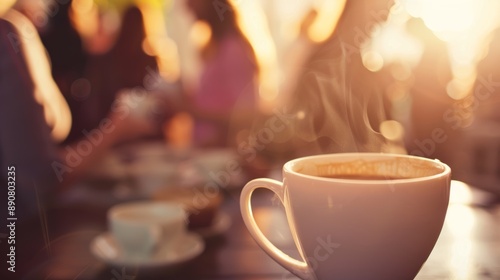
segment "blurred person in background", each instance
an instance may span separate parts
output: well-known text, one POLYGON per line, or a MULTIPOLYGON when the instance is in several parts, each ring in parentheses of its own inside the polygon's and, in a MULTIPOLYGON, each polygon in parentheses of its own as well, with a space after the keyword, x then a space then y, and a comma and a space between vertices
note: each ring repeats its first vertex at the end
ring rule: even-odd
POLYGON ((117 34, 114 42, 106 52, 92 55, 86 68, 85 75, 91 86, 89 100, 84 113, 85 117, 92 118, 92 122, 87 124, 87 129, 95 127, 101 119, 107 115, 118 93, 123 90, 135 89, 145 94, 149 93, 149 88, 145 84, 148 75, 157 78, 158 74, 158 67, 156 58, 145 53, 144 47, 146 36, 143 14, 139 8, 132 5, 127 8, 123 14, 120 27, 117 34))
MULTIPOLYGON (((370 1, 366 0, 347 0, 334 31, 326 40, 311 47, 309 56, 303 64, 294 89, 287 93, 281 104, 287 114, 289 124, 283 132, 276 135, 275 140, 282 144, 277 148, 287 147, 287 151, 279 151, 285 155, 284 161, 300 156, 324 153, 349 152, 379 152, 383 150, 385 143, 385 139, 378 131, 381 123, 389 117, 386 109, 387 103, 377 74, 369 71, 364 67, 361 57, 361 46, 370 38, 373 27, 382 23, 386 20, 393 2, 389 0, 370 1)), ((332 17, 339 11, 331 11, 332 17)))
POLYGON ((500 80, 500 66, 498 62, 500 61, 500 28, 496 28, 491 35, 491 40, 487 53, 481 61, 477 64, 478 79, 473 89, 478 92, 473 92, 478 107, 473 110, 477 121, 487 125, 500 125, 500 110, 498 110, 500 103, 500 92, 497 85, 500 80), (487 84, 485 81, 492 81, 493 86, 487 84))
MULTIPOLYGON (((11 8, 15 1, 1 1, 0 6, 0 164, 3 171, 0 176, 3 188, 0 195, 1 201, 7 201, 7 188, 13 180, 8 178, 15 177, 15 215, 17 219, 16 253, 18 277, 31 270, 29 260, 36 254, 44 252, 48 254, 50 240, 45 239, 47 232, 45 209, 57 200, 58 194, 70 186, 83 174, 84 170, 115 144, 123 139, 151 133, 152 125, 146 117, 132 114, 131 110, 118 100, 116 110, 110 112, 95 130, 89 131, 87 135, 72 145, 60 147, 56 145, 67 137, 71 124, 71 114, 67 104, 51 76, 50 64, 36 29, 29 19, 15 9, 11 8), (24 224, 33 230, 34 225, 41 230, 35 232, 22 229, 24 224)), ((6 220, 7 211, 2 211, 2 217, 6 220)), ((7 242, 2 242, 1 247, 6 246, 7 242)), ((45 4, 41 0, 38 5, 45 4)), ((7 252, 6 247, 1 250, 7 252)))
POLYGON ((413 70, 413 82, 410 88, 411 100, 411 111, 410 128, 407 146, 410 153, 434 159, 435 157, 448 164, 452 161, 453 153, 456 148, 452 144, 453 138, 457 137, 459 131, 452 128, 449 122, 445 120, 445 112, 453 107, 454 100, 447 94, 447 86, 453 77, 448 50, 446 43, 440 39, 427 27, 422 19, 412 18, 407 23, 406 27, 410 34, 416 38, 422 43, 423 51, 419 62, 413 70), (436 142, 430 145, 427 142, 434 137, 437 128, 444 133, 438 138, 446 137, 450 141, 442 142, 436 142))
MULTIPOLYGON (((97 126, 101 120, 108 115, 113 103, 120 92, 133 91, 140 95, 144 95, 143 102, 138 102, 133 106, 142 107, 150 113, 152 118, 157 118, 156 122, 162 122, 164 109, 154 105, 150 95, 152 87, 145 82, 159 79, 157 59, 145 52, 146 36, 144 19, 142 11, 135 5, 128 6, 123 13, 119 14, 112 6, 105 8, 93 4, 91 12, 80 11, 74 7, 72 14, 80 32, 84 38, 84 49, 88 56, 83 75, 80 81, 83 85, 74 87, 73 97, 79 101, 77 123, 75 130, 77 137, 82 136, 82 129, 88 130, 97 126), (89 20, 89 25, 95 27, 88 30, 82 29, 85 24, 85 20, 89 20)), ((156 124, 155 135, 160 135, 160 125, 156 124)))
POLYGON ((212 1, 200 0, 186 0, 186 4, 197 20, 204 22, 209 26, 211 33, 210 39, 206 46, 201 50, 201 57, 204 64, 197 88, 193 93, 189 93, 188 99, 185 103, 185 108, 195 119, 193 137, 194 145, 205 148, 212 147, 234 147, 236 143, 236 135, 241 129, 249 127, 252 119, 257 112, 258 103, 256 94, 257 86, 257 76, 258 70, 254 51, 238 25, 236 12, 228 0, 218 0, 216 8, 212 1))
POLYGON ((73 123, 69 134, 65 141, 67 143, 77 140, 81 135, 82 128, 84 130, 85 116, 81 114, 86 100, 88 97, 91 85, 87 80, 83 78, 87 60, 87 53, 84 49, 82 39, 74 26, 70 16, 72 1, 67 1, 61 4, 53 2, 57 6, 55 14, 48 17, 45 26, 41 29, 40 36, 49 56, 51 64, 53 78, 68 103, 72 116, 73 123))

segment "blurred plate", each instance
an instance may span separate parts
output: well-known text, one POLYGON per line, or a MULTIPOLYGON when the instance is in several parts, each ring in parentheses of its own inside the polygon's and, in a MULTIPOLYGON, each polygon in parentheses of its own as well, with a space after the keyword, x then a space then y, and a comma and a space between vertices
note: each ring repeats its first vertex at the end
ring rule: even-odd
POLYGON ((149 259, 140 260, 127 258, 120 249, 113 235, 109 232, 105 232, 94 239, 91 243, 91 252, 95 257, 109 265, 119 267, 131 267, 151 269, 155 269, 160 268, 164 269, 174 267, 190 260, 196 257, 202 253, 205 247, 203 239, 198 234, 192 233, 187 233, 183 240, 179 242, 176 249, 163 255, 157 255, 149 259))

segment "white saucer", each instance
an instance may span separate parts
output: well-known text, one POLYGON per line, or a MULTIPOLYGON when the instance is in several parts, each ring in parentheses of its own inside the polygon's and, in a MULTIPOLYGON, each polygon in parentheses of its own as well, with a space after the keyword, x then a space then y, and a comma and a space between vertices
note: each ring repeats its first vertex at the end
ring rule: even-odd
POLYGON ((96 237, 91 243, 91 251, 94 256, 104 262, 112 266, 126 266, 146 268, 166 268, 174 266, 190 260, 201 254, 205 247, 204 241, 198 234, 192 233, 187 233, 185 237, 179 243, 176 249, 163 255, 156 255, 149 259, 140 260, 134 259, 129 259, 123 254, 114 237, 110 232, 105 232, 96 237))
POLYGON ((209 238, 223 233, 230 227, 231 223, 231 218, 227 213, 223 212, 219 212, 214 218, 214 220, 211 226, 201 228, 193 229, 193 232, 195 232, 205 238, 209 238))

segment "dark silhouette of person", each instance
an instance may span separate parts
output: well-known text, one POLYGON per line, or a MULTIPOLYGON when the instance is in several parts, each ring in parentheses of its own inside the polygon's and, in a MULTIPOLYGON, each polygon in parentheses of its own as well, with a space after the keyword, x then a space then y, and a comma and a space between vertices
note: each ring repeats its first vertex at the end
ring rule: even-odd
POLYGON ((109 51, 103 54, 94 54, 90 56, 85 72, 85 76, 88 80, 91 86, 91 92, 86 104, 81 113, 85 118, 85 123, 83 128, 88 129, 96 126, 108 113, 117 95, 121 90, 138 88, 142 91, 150 89, 143 84, 147 75, 156 75, 158 72, 158 65, 155 57, 146 54, 143 48, 143 43, 146 37, 143 14, 137 6, 131 6, 124 13, 121 26, 115 42, 109 51))
POLYGON ((498 62, 500 61, 500 27, 492 32, 492 38, 490 43, 488 52, 484 58, 477 64, 478 78, 474 87, 475 92, 474 93, 476 99, 475 101, 478 105, 474 112, 474 113, 478 120, 485 122, 496 123, 500 123, 500 113, 498 109, 500 102, 500 98, 498 86, 498 82, 500 81, 500 67, 498 62))
POLYGON ((91 85, 85 80, 78 80, 83 78, 84 71, 87 59, 87 54, 84 50, 80 36, 74 27, 69 16, 72 1, 68 1, 63 3, 58 4, 58 12, 53 16, 49 18, 46 28, 41 32, 40 37, 48 53, 51 62, 53 78, 67 102, 70 108, 72 115, 73 122, 71 130, 65 142, 72 142, 81 136, 81 132, 84 127, 81 120, 86 116, 81 116, 82 105, 85 105, 84 101, 88 96, 91 85))
POLYGON ((382 87, 378 80, 377 74, 369 71, 364 67, 361 57, 361 45, 370 38, 371 32, 368 27, 386 20, 392 1, 385 0, 377 1, 369 1, 347 1, 338 23, 332 35, 313 49, 310 56, 304 64, 296 87, 282 105, 287 114, 289 124, 284 132, 277 136, 283 143, 280 147, 287 147, 287 152, 280 152, 286 154, 284 161, 300 156, 324 153, 349 152, 380 152, 385 141, 383 137, 378 131, 380 123, 388 118, 382 87), (372 17, 383 13, 384 17, 372 17))
POLYGON ((108 78, 109 84, 107 90, 111 94, 115 93, 124 88, 133 88, 139 86, 144 87, 144 79, 147 75, 158 71, 158 67, 156 58, 145 53, 143 47, 146 37, 144 19, 141 10, 135 6, 131 6, 125 12, 122 21, 122 25, 116 41, 114 45, 109 52, 109 63, 111 67, 108 78))
POLYGON ((420 61, 413 71, 413 84, 410 88, 410 93, 412 100, 411 111, 410 140, 407 144, 409 153, 430 158, 437 158, 445 162, 449 163, 452 151, 449 149, 451 141, 441 143, 441 138, 438 142, 431 140, 436 130, 441 131, 449 141, 457 131, 452 129, 450 124, 445 121, 444 115, 446 110, 450 109, 454 100, 447 95, 447 84, 451 81, 452 77, 451 66, 446 43, 438 38, 424 23, 421 19, 410 19, 407 24, 407 30, 421 42, 424 48, 420 61))

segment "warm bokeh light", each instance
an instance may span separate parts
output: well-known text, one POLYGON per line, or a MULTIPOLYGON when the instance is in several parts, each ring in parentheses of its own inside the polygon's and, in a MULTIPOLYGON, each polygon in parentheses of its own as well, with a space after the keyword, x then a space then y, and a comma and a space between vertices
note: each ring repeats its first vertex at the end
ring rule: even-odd
POLYGON ((346 4, 346 0, 328 0, 322 2, 317 8, 317 15, 314 21, 309 28, 308 33, 311 40, 317 43, 323 42, 330 37, 334 30, 340 18, 346 4))
POLYGON ((464 280, 473 279, 474 275, 475 267, 473 267, 474 260, 476 259, 473 238, 475 238, 474 231, 478 225, 478 210, 469 206, 473 199, 472 191, 470 186, 462 182, 453 180, 451 183, 450 194, 450 205, 448 208, 445 225, 446 234, 452 235, 450 239, 451 243, 449 249, 449 271, 452 272, 453 279, 464 280))
POLYGON ((73 23, 81 36, 86 39, 94 35, 97 31, 98 27, 98 23, 97 19, 98 15, 98 9, 93 0, 73 0, 70 15, 73 23))
POLYGON ((376 72, 380 70, 381 70, 384 65, 384 61, 383 58, 378 52, 374 51, 368 51, 362 54, 362 60, 363 64, 369 71, 376 72))
MULTIPOLYGON (((414 17, 421 18, 426 26, 447 44, 453 73, 453 77, 446 89, 450 97, 457 100, 467 97, 470 92, 477 74, 474 70, 478 60, 484 56, 490 32, 499 25, 500 18, 496 16, 500 6, 500 2, 491 0, 396 0, 387 21, 374 29, 373 39, 362 47, 361 58, 366 68, 374 73, 387 67, 400 66, 397 71, 391 71, 394 79, 411 85, 413 75, 412 70, 419 62, 424 49, 424 44, 407 30, 407 22, 414 17)), ((272 108, 278 93, 279 84, 283 82, 283 66, 288 58, 277 54, 285 53, 299 35, 299 25, 312 10, 315 16, 310 18, 311 22, 307 25, 306 34, 309 40, 316 43, 325 41, 334 31, 347 0, 308 0, 292 2, 283 0, 277 0, 267 4, 256 1, 247 1, 231 0, 239 17, 239 22, 255 51, 260 70, 259 79, 259 94, 262 108, 272 108)), ((145 15, 147 34, 147 41, 144 46, 148 53, 157 56, 162 77, 173 82, 181 77, 177 44, 166 33, 166 25, 158 22, 165 22, 165 7, 173 5, 173 1, 151 0, 74 0, 73 8, 80 16, 76 24, 82 31, 84 37, 97 31, 97 7, 107 9, 114 7, 119 10, 132 3, 138 4, 145 15)), ((205 26, 195 23, 189 35, 197 45, 203 45, 209 40, 210 34, 205 26)), ((391 90, 390 97, 400 100, 407 97, 405 86, 398 86, 396 91, 391 90)))
POLYGON ((406 62, 402 61, 402 62, 395 64, 391 65, 391 70, 390 68, 391 76, 398 81, 402 82, 407 81, 413 77, 412 68, 413 64, 409 62, 406 62))
POLYGON ((434 32, 438 37, 447 42, 455 81, 448 88, 448 94, 455 99, 460 99, 465 97, 469 94, 473 84, 472 81, 476 78, 475 73, 470 73, 470 76, 466 77, 459 73, 463 67, 474 68, 483 53, 483 50, 488 43, 488 36, 492 30, 498 27, 500 22, 497 11, 500 9, 500 2, 492 0, 441 0, 437 1, 429 0, 404 0, 403 2, 408 13, 412 16, 422 18, 426 26, 434 32))
POLYGON ((194 43, 198 49, 203 49, 210 41, 212 33, 210 26, 204 21, 199 20, 194 22, 191 28, 189 36, 190 37, 190 41, 194 43))
POLYGON ((92 0, 101 7, 106 8, 112 8, 120 10, 118 11, 123 11, 123 9, 131 5, 139 5, 137 6, 147 5, 156 8, 160 8, 164 6, 165 2, 169 2, 169 0, 168 1, 162 0, 92 0))
POLYGON ((411 16, 416 17, 421 17, 429 28, 445 38, 456 34, 455 33, 466 32, 471 29, 480 16, 481 8, 478 4, 478 0, 408 0, 403 1, 406 5, 406 9, 411 16))
POLYGON ((164 15, 161 9, 158 9, 157 5, 143 1, 139 6, 144 16, 145 31, 146 35, 145 46, 150 48, 151 55, 156 57, 161 76, 166 80, 170 82, 176 82, 180 77, 180 68, 178 58, 177 46, 168 35, 166 29, 164 15))
POLYGON ((468 185, 460 181, 453 181, 450 193, 450 203, 453 204, 464 204, 464 205, 468 204, 472 202, 472 196, 471 187, 468 185))
POLYGON ((305 112, 301 110, 302 111, 297 112, 296 116, 298 120, 301 120, 305 118, 306 117, 305 112))
POLYGON ((239 16, 238 19, 243 32, 250 42, 255 51, 257 62, 259 66, 259 94, 262 108, 267 108, 274 100, 278 94, 278 89, 279 77, 277 59, 276 48, 270 32, 266 16, 258 2, 254 1, 237 1, 233 0, 232 3, 239 16))
POLYGON ((293 243, 292 233, 290 232, 288 224, 286 215, 282 209, 275 207, 267 206, 269 207, 260 207, 254 210, 253 214, 256 221, 259 227, 268 239, 278 246, 283 245, 283 246, 288 245, 293 243))
POLYGON ((431 30, 441 39, 447 42, 454 71, 459 71, 459 67, 474 65, 480 57, 487 42, 487 38, 491 31, 498 26, 500 22, 496 11, 500 9, 500 2, 492 0, 399 0, 400 4, 403 8, 391 13, 387 23, 373 38, 372 47, 378 51, 383 56, 384 60, 393 61, 396 57, 403 60, 418 61, 422 46, 405 30, 405 24, 412 17, 421 18, 426 26, 431 30))
POLYGON ((471 240, 476 222, 474 210, 465 205, 457 204, 449 206, 445 224, 452 236, 452 243, 449 254, 449 271, 451 271, 453 275, 452 279, 463 280, 471 279, 473 275, 474 270, 472 266, 474 257, 473 255, 474 251, 473 244, 471 240))
POLYGON ((180 149, 187 149, 191 147, 193 138, 192 134, 193 130, 194 122, 193 118, 189 114, 184 112, 180 112, 174 116, 167 122, 164 124, 163 131, 165 140, 173 147, 180 149))
POLYGON ((383 121, 380 125, 380 131, 383 136, 387 139, 391 141, 397 141, 402 139, 404 135, 404 129, 403 125, 399 122, 394 120, 386 120, 388 121, 383 121))
POLYGON ((268 1, 270 4, 269 9, 267 9, 269 25, 278 49, 286 46, 294 41, 300 34, 302 25, 305 17, 308 17, 314 15, 312 0, 294 1, 293 5, 290 4, 290 0, 274 0, 272 1, 268 1))
MULTIPOLYGON (((407 94, 415 86, 423 86, 415 84, 415 80, 422 58, 432 61, 449 63, 441 65, 435 64, 445 69, 448 65, 452 76, 437 77, 435 83, 439 80, 439 84, 434 87, 447 87, 442 89, 452 99, 467 107, 477 78, 477 68, 478 62, 487 55, 492 33, 495 29, 500 27, 500 20, 498 16, 500 8, 500 1, 490 0, 397 0, 388 18, 387 22, 374 29, 370 39, 362 48, 362 57, 365 68, 371 71, 389 70, 395 81, 386 88, 386 92, 397 111, 393 113, 394 118, 405 123, 412 117, 407 113, 411 110, 412 96, 407 94)), ((470 109, 471 115, 463 118, 462 128, 472 124, 474 117, 470 109)))
POLYGON ((16 1, 17 0, 3 0, 1 4, 0 5, 0 15, 4 14, 16 1))
POLYGON ((471 73, 470 75, 460 78, 456 78, 449 82, 446 89, 447 93, 452 99, 459 100, 466 98, 469 94, 470 91, 473 86, 475 81, 476 75, 475 73, 471 73))
MULTIPOLYGON (((420 42, 406 31, 406 23, 409 19, 408 15, 401 11, 390 13, 387 22, 380 25, 380 28, 376 28, 377 32, 373 36, 372 40, 362 47, 362 54, 365 54, 374 52, 380 55, 385 65, 396 63, 414 66, 419 62, 423 47, 420 42)), ((367 69, 371 70, 368 66, 367 69)))

